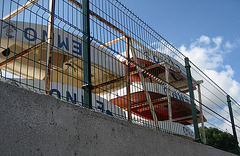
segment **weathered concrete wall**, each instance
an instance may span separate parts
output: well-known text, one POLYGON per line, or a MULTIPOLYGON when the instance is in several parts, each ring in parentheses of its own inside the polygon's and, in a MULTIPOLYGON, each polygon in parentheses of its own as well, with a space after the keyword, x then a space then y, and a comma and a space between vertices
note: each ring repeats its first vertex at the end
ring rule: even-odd
POLYGON ((49 96, 42 95, 1 82, 0 83, 0 155, 12 155, 16 156, 21 155, 45 155, 49 156, 60 155, 68 156, 75 155, 79 155, 83 156, 88 155, 106 156, 111 155, 117 156, 118 155, 144 155, 148 156, 161 155, 171 155, 184 156, 188 155, 211 156, 231 156, 232 154, 206 146, 158 131, 153 130, 136 125, 96 112, 92 111, 61 101, 49 96))

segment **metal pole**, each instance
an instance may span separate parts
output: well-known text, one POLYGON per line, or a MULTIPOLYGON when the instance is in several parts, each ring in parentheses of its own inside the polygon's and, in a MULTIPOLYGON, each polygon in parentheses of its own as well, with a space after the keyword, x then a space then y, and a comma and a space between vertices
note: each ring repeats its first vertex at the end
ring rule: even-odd
POLYGON ((172 131, 172 110, 171 97, 170 93, 169 78, 169 70, 168 65, 169 64, 165 63, 165 72, 166 82, 168 83, 167 86, 167 93, 168 107, 169 118, 170 126, 170 131, 172 131))
POLYGON ((203 116, 202 105, 202 100, 201 95, 200 82, 201 83, 204 81, 199 81, 200 83, 199 82, 198 85, 198 93, 199 101, 200 115, 202 127, 202 131, 203 143, 206 144, 206 140, 205 129, 203 116))
POLYGON ((194 102, 194 95, 193 91, 192 78, 190 68, 191 66, 189 64, 189 60, 186 56, 185 61, 185 65, 187 77, 188 83, 188 85, 190 97, 191 108, 193 121, 194 127, 195 137, 195 141, 200 142, 201 140, 200 138, 198 125, 197 118, 196 110, 194 102))
POLYGON ((130 60, 129 51, 129 40, 130 39, 126 38, 126 59, 127 57, 126 62, 126 81, 127 97, 127 105, 128 117, 128 121, 131 121, 132 119, 131 107, 131 103, 130 99, 131 101, 130 90, 130 69, 129 58, 130 60))
POLYGON ((83 66, 84 80, 84 84, 82 87, 84 90, 84 101, 83 106, 85 106, 87 108, 92 109, 92 91, 93 87, 91 83, 91 64, 90 45, 90 29, 89 10, 89 0, 83 0, 83 21, 83 47, 83 66))
POLYGON ((48 33, 47 37, 48 35, 47 42, 47 55, 46 59, 47 57, 46 63, 47 61, 47 68, 45 82, 45 93, 48 94, 49 94, 50 86, 51 71, 52 65, 52 61, 53 45, 53 40, 54 24, 54 20, 55 4, 55 0, 50 0, 49 3, 49 8, 50 14, 49 12, 48 27, 48 33))
POLYGON ((238 143, 237 136, 235 126, 233 115, 232 109, 230 96, 228 95, 227 94, 227 99, 229 110, 230 117, 232 126, 233 133, 234 139, 236 150, 237 154, 239 151, 238 143))

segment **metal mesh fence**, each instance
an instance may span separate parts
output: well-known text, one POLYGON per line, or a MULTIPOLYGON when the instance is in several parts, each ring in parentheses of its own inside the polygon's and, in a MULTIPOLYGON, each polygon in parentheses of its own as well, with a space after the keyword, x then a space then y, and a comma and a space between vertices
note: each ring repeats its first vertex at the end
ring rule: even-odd
MULTIPOLYGON (((193 127, 194 120, 192 114, 189 80, 184 61, 185 56, 177 49, 117 0, 90 0, 89 4, 90 26, 90 63, 83 58, 84 50, 83 45, 85 41, 84 21, 83 4, 83 0, 58 0, 51 2, 44 0, 2 0, 1 4, 0 17, 0 57, 1 79, 6 81, 13 82, 19 86, 54 96, 59 99, 63 99, 77 105, 84 106, 85 90, 83 86, 87 83, 84 78, 87 72, 84 63, 89 65, 92 97, 92 108, 97 111, 141 125, 164 131, 170 133, 195 138, 196 131, 193 127)), ((194 102, 196 109, 196 125, 216 128, 232 133, 232 122, 230 118, 227 100, 227 93, 190 61, 192 76, 192 85, 195 97, 194 102)), ((239 111, 240 105, 231 97, 236 131, 240 137, 239 120, 239 111)))

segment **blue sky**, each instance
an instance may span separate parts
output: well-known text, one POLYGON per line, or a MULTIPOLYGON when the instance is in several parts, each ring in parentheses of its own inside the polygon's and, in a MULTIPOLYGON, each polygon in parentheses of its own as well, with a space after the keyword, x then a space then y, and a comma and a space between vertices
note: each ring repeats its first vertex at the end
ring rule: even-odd
MULTIPOLYGON (((132 11, 172 44, 179 49, 183 45, 186 47, 188 47, 194 42, 202 36, 206 36, 212 39, 217 37, 221 37, 223 46, 220 50, 223 60, 220 64, 226 65, 230 65, 233 71, 234 71, 233 78, 239 82, 240 82, 240 75, 239 64, 238 58, 240 58, 240 0, 204 0, 198 1, 180 0, 182 1, 176 0, 120 0, 124 5, 132 11), (230 50, 226 50, 224 47, 228 43, 232 46, 230 50)), ((218 66, 220 67, 215 68, 216 71, 221 71, 222 66, 218 66)))
MULTIPOLYGON (((239 59, 240 57, 240 0, 200 0, 202 1, 177 0, 118 0, 122 3, 162 36, 176 47, 204 72, 238 102, 240 101, 240 69, 239 71, 240 63, 239 59)), ((231 127, 225 122, 220 126, 219 122, 213 123, 224 129, 228 129, 231 133, 231 127)), ((228 111, 223 111, 228 109, 226 105, 223 110, 218 110, 224 117, 229 118, 228 111)), ((214 109, 214 105, 204 99, 203 98, 203 103, 214 109)), ((214 91, 214 93, 225 101, 225 96, 222 95, 214 91)), ((217 99, 207 92, 203 94, 208 95, 209 99, 217 99)), ((233 108, 239 112, 239 107, 238 109, 235 104, 233 108)), ((240 118, 239 114, 235 114, 235 118, 240 118)), ((239 120, 235 120, 236 124, 240 125, 239 120)), ((204 114, 210 119, 213 120, 208 114, 204 114)), ((205 84, 207 88, 209 84, 205 84)))

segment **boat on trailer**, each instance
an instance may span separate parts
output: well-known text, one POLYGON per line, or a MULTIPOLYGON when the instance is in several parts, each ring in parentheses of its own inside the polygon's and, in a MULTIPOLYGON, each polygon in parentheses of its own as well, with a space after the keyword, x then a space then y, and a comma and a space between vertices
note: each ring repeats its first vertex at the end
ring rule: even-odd
MULTIPOLYGON (((156 51, 152 51, 153 55, 147 55, 144 49, 135 49, 136 54, 139 65, 144 67, 141 71, 156 114, 160 129, 170 132, 194 138, 193 131, 187 125, 193 124, 189 96, 187 95, 188 89, 185 67, 174 58, 156 51), (170 64, 169 73, 169 84, 173 86, 170 90, 172 113, 172 123, 169 122, 167 89, 165 74, 165 63, 170 64)), ((20 77, 14 81, 24 87, 43 92, 45 88, 45 80, 47 68, 47 51, 46 44, 47 26, 38 24, 15 21, 9 21, 1 20, 0 61, 0 68, 5 71, 20 77)), ((94 109, 105 113, 109 115, 120 117, 126 119, 128 114, 127 111, 127 95, 125 82, 126 72, 126 65, 125 53, 115 55, 102 46, 97 43, 91 42, 91 55, 92 83, 94 87, 92 96, 93 106, 94 109)), ((62 29, 54 28, 53 50, 52 61, 51 84, 49 94, 61 99, 63 99, 78 105, 82 105, 84 96, 82 87, 83 83, 82 37, 62 29)), ((132 118, 138 118, 137 123, 142 124, 147 123, 154 126, 153 118, 138 71, 137 66, 134 62, 134 57, 130 55, 131 62, 129 67, 131 75, 130 78, 130 97, 132 114, 132 118)), ((200 118, 198 114, 198 122, 200 122, 200 118)), ((199 114, 199 109, 196 113, 199 114)))

